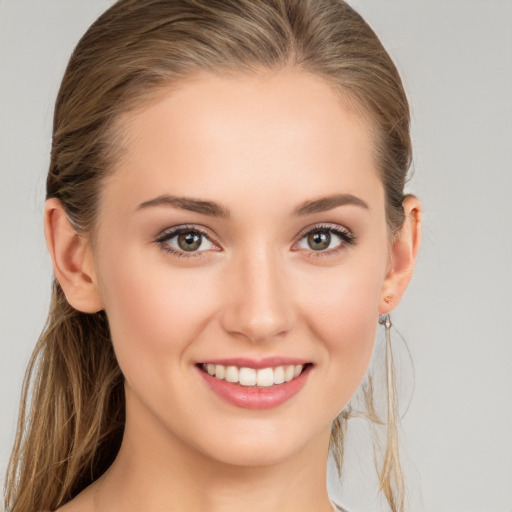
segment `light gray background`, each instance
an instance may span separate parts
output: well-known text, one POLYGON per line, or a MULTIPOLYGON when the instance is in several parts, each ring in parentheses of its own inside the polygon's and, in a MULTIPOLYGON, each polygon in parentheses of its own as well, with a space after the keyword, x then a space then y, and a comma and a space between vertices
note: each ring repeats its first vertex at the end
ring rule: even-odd
MULTIPOLYGON (((351 2, 370 22, 398 64, 412 102, 415 155, 415 176, 408 189, 420 196, 424 204, 424 242, 411 288, 392 319, 409 344, 416 369, 416 386, 412 403, 404 420, 403 442, 412 511, 441 512, 512 512, 512 42, 512 0, 355 0, 351 2)), ((0 478, 4 474, 14 434, 22 375, 45 318, 48 305, 51 271, 42 233, 44 183, 49 157, 53 105, 58 85, 71 50, 90 23, 111 3, 106 0, 0 0, 0 413, 0 478)), ((356 512, 376 510, 365 443, 355 436, 343 488, 331 487, 356 512)))

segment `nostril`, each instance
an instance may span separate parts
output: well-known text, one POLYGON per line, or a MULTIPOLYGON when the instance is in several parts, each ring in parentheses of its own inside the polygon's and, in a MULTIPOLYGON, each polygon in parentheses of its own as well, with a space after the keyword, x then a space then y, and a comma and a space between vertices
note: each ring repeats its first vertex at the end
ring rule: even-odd
MULTIPOLYGON (((238 278, 233 284, 232 292, 227 302, 223 304, 220 317, 223 329, 234 336, 245 338, 254 343, 258 343, 272 340, 277 337, 283 338, 292 328, 296 314, 293 307, 293 301, 282 276, 276 276, 276 265, 272 265, 271 276, 268 271, 269 263, 263 261, 259 268, 251 268, 252 272, 247 271, 237 274, 238 278)), ((256 264, 251 262, 251 266, 256 264)))

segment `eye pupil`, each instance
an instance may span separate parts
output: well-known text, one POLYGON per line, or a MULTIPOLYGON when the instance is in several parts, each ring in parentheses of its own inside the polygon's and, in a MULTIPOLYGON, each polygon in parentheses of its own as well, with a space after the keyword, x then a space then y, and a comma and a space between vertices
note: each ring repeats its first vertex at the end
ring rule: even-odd
POLYGON ((312 232, 314 233, 309 234, 307 238, 309 247, 314 250, 322 250, 328 248, 330 244, 331 236, 329 232, 325 231, 312 232))
POLYGON ((194 251, 200 247, 202 240, 202 235, 198 233, 190 232, 186 232, 188 233, 183 233, 178 236, 178 244, 180 248, 185 251, 194 251))

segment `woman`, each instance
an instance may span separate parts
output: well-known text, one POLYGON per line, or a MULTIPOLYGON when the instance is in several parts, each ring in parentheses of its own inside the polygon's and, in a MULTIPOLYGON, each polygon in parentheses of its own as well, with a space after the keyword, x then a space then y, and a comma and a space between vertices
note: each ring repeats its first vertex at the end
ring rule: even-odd
MULTIPOLYGON (((116 511, 147 510, 213 510, 332 511, 326 488, 326 465, 330 445, 341 470, 344 427, 350 412, 349 400, 365 376, 373 349, 379 318, 389 333, 389 313, 398 304, 410 280, 420 238, 420 202, 402 192, 411 156, 408 106, 398 73, 374 33, 348 5, 338 0, 229 0, 121 0, 99 18, 82 38, 69 62, 56 103, 52 155, 47 182, 45 233, 56 277, 50 314, 29 369, 19 429, 8 476, 6 502, 8 510, 116 511), (35 374, 31 411, 25 416, 29 377, 35 374)), ((379 478, 392 510, 403 510, 400 467, 397 453, 392 364, 388 358, 388 444, 379 478)))

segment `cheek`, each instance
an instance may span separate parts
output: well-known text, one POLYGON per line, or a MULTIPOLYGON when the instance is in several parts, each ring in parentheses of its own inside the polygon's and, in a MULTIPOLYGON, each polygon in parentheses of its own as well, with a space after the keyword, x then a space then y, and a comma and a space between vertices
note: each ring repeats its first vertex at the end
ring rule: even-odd
POLYGON ((378 321, 378 308, 385 267, 379 259, 365 258, 353 264, 342 265, 328 273, 319 273, 310 277, 302 282, 301 293, 303 308, 303 316, 308 319, 309 328, 313 330, 314 339, 320 340, 329 376, 329 386, 341 392, 342 396, 336 392, 337 399, 346 403, 358 387, 367 370, 373 351, 378 321))
POLYGON ((208 283, 208 276, 201 275, 201 271, 192 274, 174 269, 165 264, 165 255, 154 252, 150 258, 136 250, 130 253, 128 249, 118 261, 108 256, 102 257, 103 267, 101 286, 103 298, 109 321, 113 341, 121 368, 136 365, 140 368, 146 360, 156 369, 161 364, 172 365, 180 364, 181 359, 176 357, 163 359, 167 355, 182 355, 201 330, 211 315, 214 302, 208 283))

